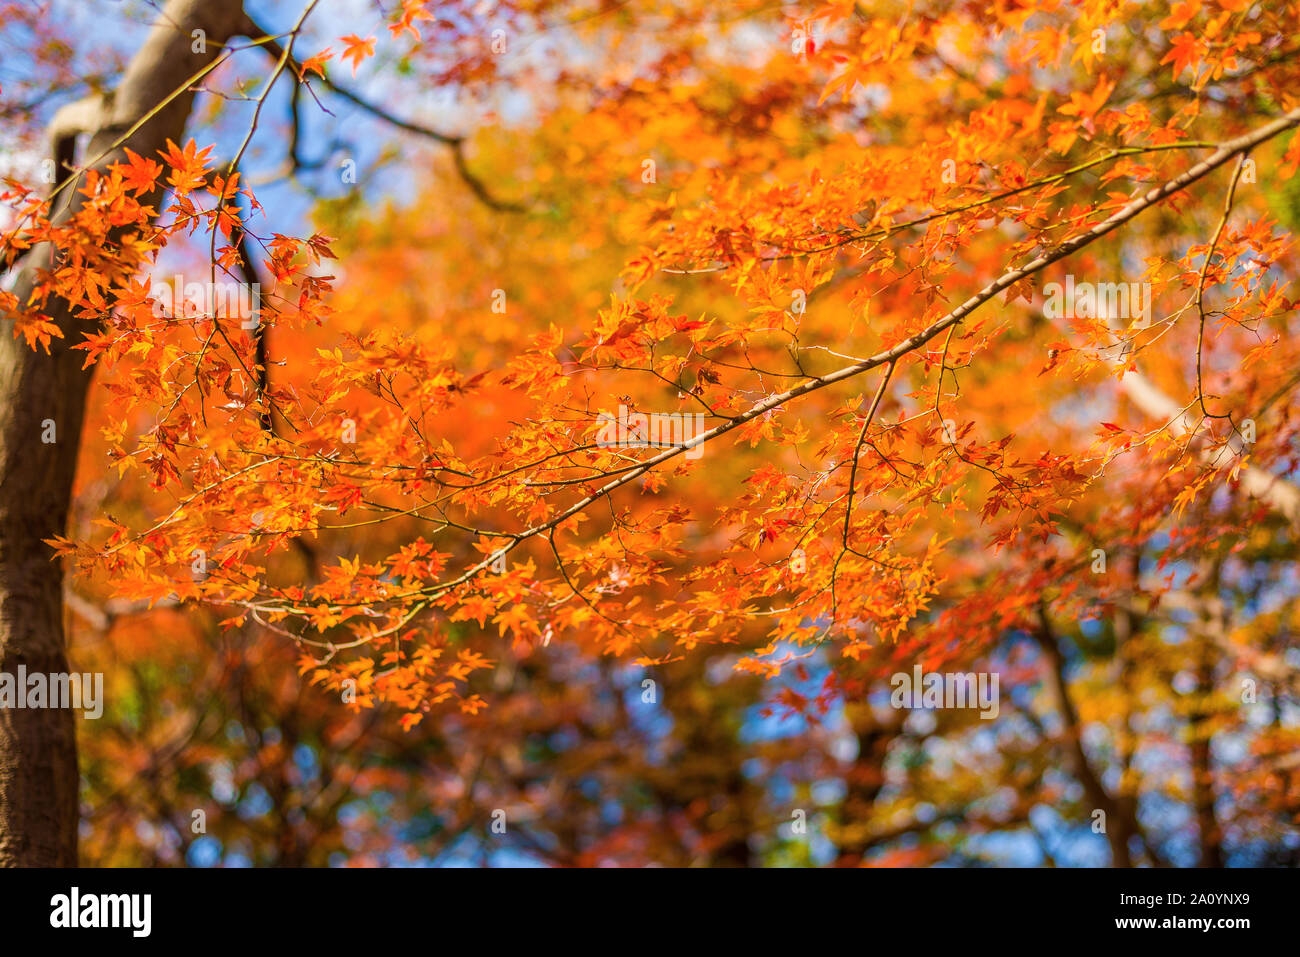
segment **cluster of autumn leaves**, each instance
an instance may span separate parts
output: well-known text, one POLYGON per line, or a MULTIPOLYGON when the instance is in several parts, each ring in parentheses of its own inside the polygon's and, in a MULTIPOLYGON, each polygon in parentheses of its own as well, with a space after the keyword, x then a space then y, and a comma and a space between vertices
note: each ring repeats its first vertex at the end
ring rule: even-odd
MULTIPOLYGON (((555 78, 524 72, 540 108, 532 125, 486 129, 474 139, 478 176, 528 203, 522 214, 485 207, 443 155, 411 208, 323 202, 305 239, 279 233, 242 176, 193 142, 68 180, 88 201, 68 225, 51 227, 43 194, 12 182, 6 250, 53 243, 59 262, 27 304, 0 291, 0 305, 35 349, 61 333, 41 315, 45 297, 67 298, 97 327, 76 345, 100 371, 80 486, 87 516, 57 547, 107 601, 194 609, 185 644, 211 666, 213 702, 247 681, 222 647, 267 642, 266 668, 296 664, 311 690, 258 675, 262 705, 299 715, 320 755, 361 729, 371 708, 396 709, 406 730, 454 753, 456 773, 402 781, 342 760, 349 784, 463 810, 453 779, 475 773, 467 744, 538 741, 549 725, 579 728, 579 744, 534 758, 557 775, 593 773, 626 801, 635 776, 655 783, 643 814, 608 827, 578 798, 540 797, 526 762, 494 757, 477 772, 559 835, 567 816, 592 843, 566 863, 638 859, 663 821, 699 861, 744 854, 751 832, 776 833, 789 808, 737 769, 764 748, 765 780, 844 778, 831 840, 834 859, 854 862, 884 846, 892 823, 944 846, 916 806, 947 800, 984 830, 1027 826, 1032 801, 1002 815, 979 802, 1009 783, 1040 802, 1087 812, 1094 776, 1117 798, 1154 793, 1196 804, 1203 784, 1230 795, 1239 844, 1277 842, 1273 831, 1296 812, 1297 785, 1274 766, 1295 740, 1294 721, 1252 718, 1238 693, 1242 675, 1264 676, 1266 701, 1290 701, 1285 638, 1295 618, 1294 520, 1239 486, 1244 465, 1289 481, 1296 464, 1294 266, 1296 135, 1278 135, 1250 153, 1254 175, 1224 211, 1230 164, 932 335, 933 325, 996 278, 1079 236, 1215 149, 1295 107, 1295 9, 1191 0, 1161 12, 1103 2, 997 6, 819 4, 791 19, 749 3, 737 15, 771 42, 754 61, 749 38, 699 5, 673 5, 666 34, 653 11, 606 11, 559 3, 510 14, 571 31, 573 43, 650 30, 634 78, 617 59, 555 78), (867 705, 887 675, 919 662, 926 670, 999 668, 1015 700, 1000 723, 1001 761, 974 756, 950 774, 892 764, 934 737, 969 743, 979 726, 957 715, 925 734, 867 705), (147 276, 160 255, 188 259, 211 282, 240 278, 240 239, 252 244, 264 296, 257 330, 228 317, 155 315, 147 276), (633 707, 671 712, 675 745, 707 756, 709 788, 735 788, 739 810, 722 811, 643 757, 600 777, 613 739, 654 747, 633 707), (1040 283, 1063 275, 1152 284, 1157 309, 1149 327, 1118 317, 1043 318, 1040 283), (703 454, 598 445, 598 418, 623 406, 647 413, 705 413, 703 454), (1187 736, 1244 735, 1249 755, 1234 766, 1179 771, 1187 736), (740 716, 759 705, 799 725, 802 751, 746 743, 740 716), (1126 397, 1131 374, 1193 411, 1194 430, 1172 429, 1126 397), (1107 741, 1071 771, 1087 794, 1053 772, 1052 753, 1087 723, 1107 741), (655 702, 621 701, 645 674, 662 686, 655 702), (828 726, 857 743, 849 772, 837 761, 828 726), (1254 443, 1223 460, 1243 418, 1253 421, 1254 443), (705 665, 723 658, 732 676, 711 684, 705 665), (792 53, 789 22, 817 38, 792 53)), ((407 1, 386 40, 417 64, 430 10, 407 1)), ((263 742, 246 780, 292 775, 292 750, 263 742)), ((373 37, 341 38, 354 71, 376 52, 373 37)), ((364 739, 397 764, 403 748, 367 725, 364 739)), ((123 655, 161 655, 131 624, 123 655)), ((224 748, 215 734, 187 766, 206 767, 224 748)), ((328 69, 323 50, 295 78, 308 86, 328 69)), ((372 821, 366 852, 402 841, 372 821)), ((344 827, 325 814, 313 826, 342 848, 344 827)), ((1165 859, 1175 837, 1152 835, 1144 852, 1165 859)), ((480 60, 465 76, 489 83, 480 60)))

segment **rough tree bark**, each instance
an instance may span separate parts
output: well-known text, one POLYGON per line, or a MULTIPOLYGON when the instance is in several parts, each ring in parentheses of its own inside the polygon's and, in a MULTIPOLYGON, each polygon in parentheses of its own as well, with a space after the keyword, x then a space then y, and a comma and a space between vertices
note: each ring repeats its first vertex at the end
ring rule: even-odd
MULTIPOLYGON (((8 328, 0 329, 0 671, 68 672, 62 609, 63 573, 44 540, 65 532, 91 370, 81 370, 84 354, 69 347, 80 341, 87 325, 73 317, 66 303, 48 302, 43 310, 62 328, 65 338, 52 341, 49 355, 31 349, 8 328), (42 442, 46 419, 54 422, 55 442, 42 442)), ((84 131, 92 136, 86 156, 99 169, 124 159, 126 146, 143 156, 154 156, 168 138, 181 142, 194 94, 188 89, 172 100, 115 149, 115 141, 217 56, 230 37, 254 34, 239 0, 168 0, 141 49, 134 55, 114 94, 101 109, 65 111, 51 129, 55 162, 65 163, 72 157, 73 134, 84 131)), ((77 863, 78 797, 79 784, 74 715, 69 709, 0 709, 0 866, 71 866, 77 863)), ((20 264, 13 291, 25 303, 41 272, 51 267, 51 250, 45 245, 32 251, 20 264)), ((81 197, 73 188, 62 191, 51 219, 64 223, 79 208, 81 197)))

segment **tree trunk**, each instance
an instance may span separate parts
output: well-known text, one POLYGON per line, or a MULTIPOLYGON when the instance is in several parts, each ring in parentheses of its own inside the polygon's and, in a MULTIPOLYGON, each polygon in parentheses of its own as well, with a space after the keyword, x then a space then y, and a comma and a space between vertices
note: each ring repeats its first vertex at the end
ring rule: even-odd
POLYGON ((885 784, 885 766, 891 746, 902 731, 906 712, 897 716, 895 721, 882 724, 876 720, 869 703, 855 702, 845 706, 846 718, 858 743, 858 754, 845 776, 846 792, 841 805, 841 817, 835 867, 858 867, 875 842, 867 829, 875 803, 885 784))
MULTIPOLYGON (((1216 798, 1212 752, 1213 714, 1207 698, 1214 692, 1214 647, 1208 637, 1197 638, 1199 646, 1198 653, 1196 696, 1197 704, 1188 717, 1188 730, 1191 737, 1190 750, 1194 805, 1200 844, 1199 867, 1222 868, 1224 864, 1222 833, 1215 810, 1216 798)), ((1220 622, 1213 622, 1209 627, 1215 627, 1220 622)), ((1227 629, 1224 625, 1221 629, 1225 634, 1227 629)))
POLYGON ((1137 818, 1137 802, 1134 796, 1112 796, 1103 785, 1101 778, 1088 759, 1082 740, 1083 725, 1069 690, 1065 674, 1065 659, 1043 609, 1039 610, 1039 627, 1032 633, 1046 658, 1048 682, 1057 701, 1063 726, 1062 743, 1073 767, 1076 778, 1082 786, 1092 812, 1101 811, 1104 815, 1104 831, 1111 850, 1111 866, 1117 868, 1128 868, 1134 866, 1129 841, 1139 833, 1137 818))
MULTIPOLYGON (((44 540, 65 532, 91 370, 81 370, 85 354, 70 347, 81 341, 87 324, 74 318, 65 302, 49 301, 42 310, 63 329, 64 339, 53 339, 49 354, 31 349, 8 328, 0 330, 0 670, 12 674, 22 664, 31 672, 57 673, 69 671, 62 615, 63 572, 44 540)), ((63 708, 0 709, 0 866, 71 866, 77 863, 78 795, 79 786, 74 713, 63 708)), ((253 32, 238 0, 169 0, 139 52, 133 57, 112 100, 82 131, 92 134, 87 159, 94 159, 218 54, 229 37, 253 32)), ((168 138, 181 142, 194 94, 187 89, 156 113, 131 136, 93 165, 101 169, 125 159, 125 146, 146 157, 155 156, 168 138)), ((13 292, 23 304, 52 260, 47 244, 30 252, 21 264, 13 292)), ((64 188, 50 217, 57 223, 68 221, 83 199, 75 188, 64 188)), ((53 130, 55 162, 68 160, 75 129, 53 130)), ((160 194, 140 200, 157 206, 160 194)))

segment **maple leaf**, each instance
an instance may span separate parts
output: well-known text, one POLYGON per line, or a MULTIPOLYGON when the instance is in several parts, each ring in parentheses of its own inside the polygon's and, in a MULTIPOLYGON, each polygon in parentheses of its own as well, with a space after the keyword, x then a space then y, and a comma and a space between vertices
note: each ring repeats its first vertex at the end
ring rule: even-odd
POLYGON ((1169 15, 1159 21, 1158 26, 1162 29, 1182 29, 1198 14, 1202 7, 1202 0, 1177 0, 1172 6, 1169 15))
POLYGON ((308 73, 315 73, 324 79, 325 75, 324 64, 334 56, 332 47, 328 47, 302 62, 300 77, 305 78, 308 73))
POLYGON ((340 38, 347 48, 341 58, 353 61, 353 75, 355 76, 358 66, 368 57, 373 55, 376 39, 373 35, 364 39, 352 34, 340 38))
POLYGON ((15 324, 13 334, 16 339, 21 334, 30 348, 42 347, 48 355, 51 338, 65 338, 62 329, 46 315, 19 315, 15 324))
POLYGON ((211 145, 198 152, 193 138, 188 141, 183 149, 178 146, 169 138, 166 142, 167 149, 159 152, 165 162, 172 169, 167 181, 170 188, 179 195, 183 195, 205 185, 207 171, 206 162, 212 149, 211 145))
POLYGON ((399 37, 403 32, 410 31, 417 41, 422 39, 421 34, 415 24, 416 20, 432 20, 436 19, 425 8, 427 0, 403 0, 401 16, 394 23, 389 25, 389 29, 394 38, 399 37))
POLYGON ((114 164, 113 170, 121 173, 124 185, 138 194, 148 193, 156 187, 157 178, 163 171, 162 165, 154 161, 140 156, 128 147, 125 151, 129 162, 125 164, 114 164))
POLYGON ((1070 102, 1059 108, 1059 113, 1076 116, 1083 120, 1089 119, 1095 115, 1108 100, 1116 85, 1114 81, 1108 81, 1104 76, 1099 78, 1097 83, 1090 93, 1072 92, 1070 102))
POLYGON ((472 595, 451 616, 452 620, 476 620, 481 628, 485 625, 487 617, 495 611, 497 605, 484 595, 472 595))
POLYGON ((533 617, 527 605, 522 603, 516 603, 508 611, 498 614, 492 621, 499 626, 499 633, 504 635, 508 629, 512 633, 518 636, 526 630, 532 631, 531 625, 533 617))
POLYGON ((1176 78, 1185 69, 1200 61, 1204 55, 1205 49, 1204 42, 1193 34, 1184 32, 1173 38, 1171 49, 1161 60, 1161 64, 1173 62, 1173 74, 1176 78))

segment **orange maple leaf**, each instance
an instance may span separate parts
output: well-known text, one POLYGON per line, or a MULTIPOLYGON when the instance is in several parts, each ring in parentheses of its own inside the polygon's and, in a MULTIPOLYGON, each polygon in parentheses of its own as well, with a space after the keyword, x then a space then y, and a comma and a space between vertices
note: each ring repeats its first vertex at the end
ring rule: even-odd
POLYGON ((207 171, 206 162, 212 149, 211 145, 198 152, 193 139, 189 140, 183 150, 171 140, 167 139, 167 150, 159 151, 164 160, 173 169, 168 178, 168 185, 177 193, 182 195, 204 185, 207 171))
POLYGON ((342 55, 343 59, 353 61, 353 76, 362 61, 373 54, 376 40, 374 36, 363 39, 355 35, 348 35, 339 39, 348 47, 342 55))
POLYGON ((1171 49, 1161 61, 1161 64, 1173 62, 1173 74, 1176 78, 1186 67, 1191 66, 1200 60, 1205 52, 1202 41, 1191 33, 1183 33, 1173 39, 1171 49))
POLYGON ((435 19, 424 7, 427 0, 404 0, 402 5, 403 11, 401 17, 388 27, 395 39, 407 31, 411 32, 417 41, 422 39, 421 34, 413 22, 420 19, 429 20, 435 19))
POLYGON ((1072 91, 1070 102, 1058 109, 1060 113, 1066 115, 1074 115, 1083 120, 1090 118, 1096 114, 1108 100, 1116 85, 1114 82, 1108 82, 1105 77, 1101 77, 1091 93, 1087 94, 1072 91))
POLYGON ((304 61, 301 66, 300 78, 304 78, 309 73, 313 72, 325 79, 324 64, 335 56, 331 47, 328 47, 304 61))
POLYGON ((152 160, 140 156, 128 147, 126 151, 129 160, 127 164, 117 163, 111 168, 122 175, 124 185, 138 194, 149 192, 155 188, 157 179, 163 169, 162 165, 152 160))
POLYGON ((14 339, 21 333, 30 348, 34 349, 41 345, 49 355, 49 345, 52 337, 64 338, 64 334, 60 327, 44 315, 35 315, 26 317, 20 316, 14 326, 14 339))

